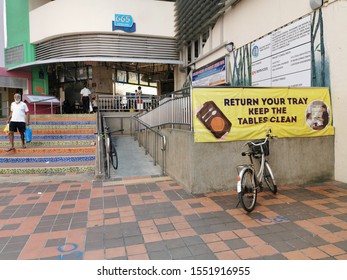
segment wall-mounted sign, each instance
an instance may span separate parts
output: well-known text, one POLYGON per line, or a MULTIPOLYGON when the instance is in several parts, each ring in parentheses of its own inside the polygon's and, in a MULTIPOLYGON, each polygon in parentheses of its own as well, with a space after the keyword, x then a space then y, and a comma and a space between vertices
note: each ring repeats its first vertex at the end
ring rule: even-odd
POLYGON ((201 86, 214 86, 224 84, 227 82, 226 73, 226 66, 225 68, 226 63, 225 58, 221 58, 221 59, 215 61, 207 65, 193 71, 192 78, 192 83, 194 87, 201 86))
POLYGON ((309 15, 280 29, 252 43, 251 47, 252 65, 252 86, 266 87, 267 86, 274 86, 307 87, 311 85, 311 19, 309 15))
POLYGON ((238 87, 234 88, 224 87, 208 87, 204 88, 193 88, 192 97, 193 95, 193 112, 197 112, 193 115, 194 135, 195 142, 213 142, 258 139, 265 137, 266 130, 271 128, 274 134, 280 138, 295 137, 310 137, 334 135, 334 130, 332 116, 332 108, 330 102, 330 93, 328 88, 286 88, 282 87, 260 88, 244 88, 238 87))
POLYGON ((122 31, 131 33, 136 31, 136 24, 133 20, 132 16, 131 15, 119 14, 115 14, 114 22, 113 20, 112 23, 112 29, 113 31, 118 30, 122 30, 122 31))

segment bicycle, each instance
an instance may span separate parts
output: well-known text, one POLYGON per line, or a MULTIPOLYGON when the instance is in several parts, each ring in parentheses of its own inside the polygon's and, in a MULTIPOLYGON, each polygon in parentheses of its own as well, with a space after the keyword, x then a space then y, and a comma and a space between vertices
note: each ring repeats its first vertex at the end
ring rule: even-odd
POLYGON ((273 173, 267 158, 269 155, 269 139, 274 137, 270 128, 266 134, 266 138, 246 142, 242 147, 242 148, 248 144, 249 150, 240 154, 243 156, 248 156, 250 159, 250 164, 241 165, 237 167, 238 172, 237 185, 237 189, 239 201, 237 205, 241 204, 245 211, 250 212, 254 210, 256 203, 257 198, 257 194, 263 190, 263 179, 270 190, 273 194, 277 194, 277 187, 273 173), (259 170, 257 173, 257 168, 255 167, 253 158, 259 160, 259 170))
POLYGON ((108 179, 110 176, 110 165, 111 167, 111 164, 115 171, 116 170, 118 169, 118 158, 117 151, 115 145, 112 141, 112 139, 111 134, 124 131, 124 129, 115 130, 113 131, 109 131, 109 127, 105 127, 105 132, 103 133, 99 133, 99 135, 102 135, 105 140, 106 161, 107 165, 106 167, 107 169, 107 173, 108 179))

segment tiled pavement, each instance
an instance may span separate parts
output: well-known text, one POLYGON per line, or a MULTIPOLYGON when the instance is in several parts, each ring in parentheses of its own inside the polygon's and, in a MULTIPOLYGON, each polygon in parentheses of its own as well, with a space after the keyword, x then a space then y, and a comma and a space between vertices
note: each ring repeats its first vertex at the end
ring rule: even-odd
POLYGON ((23 177, 4 175, 0 176, 0 259, 79 259, 92 260, 115 259, 151 260, 184 259, 271 259, 340 259, 347 260, 347 185, 334 181, 304 186, 280 186, 278 194, 273 196, 267 189, 259 195, 255 211, 247 215, 240 207, 236 209, 237 199, 235 191, 202 195, 190 195, 182 187, 169 177, 149 176, 104 180, 95 179, 89 174, 76 175, 67 174, 64 176, 31 175, 23 177))

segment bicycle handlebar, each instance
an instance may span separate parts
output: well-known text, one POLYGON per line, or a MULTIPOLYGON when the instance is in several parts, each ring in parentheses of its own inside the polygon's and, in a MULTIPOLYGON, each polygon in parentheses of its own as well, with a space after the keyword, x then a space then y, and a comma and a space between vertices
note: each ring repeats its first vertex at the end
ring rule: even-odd
POLYGON ((93 134, 98 135, 103 135, 108 134, 109 135, 113 133, 119 132, 123 132, 124 130, 125 129, 121 129, 117 130, 111 131, 100 132, 96 132, 93 134))
POLYGON ((120 130, 109 131, 105 131, 106 134, 110 134, 118 132, 122 132, 125 130, 123 129, 118 129, 120 130))
MULTIPOLYGON (((252 144, 254 146, 260 146, 266 144, 266 143, 269 139, 270 138, 272 139, 277 137, 272 134, 272 130, 270 127, 269 130, 268 128, 266 132, 266 136, 264 140, 265 141, 259 142, 257 142, 263 139, 264 138, 251 141, 246 141, 248 142, 244 143, 242 147, 246 146, 248 144, 252 144), (256 142, 258 143, 255 143, 256 142)), ((242 156, 244 156, 250 153, 249 151, 248 153, 242 152, 242 156)))
MULTIPOLYGON (((249 141, 246 143, 250 143, 254 146, 259 146, 263 145, 268 141, 269 137, 267 136, 264 140, 263 142, 255 143, 253 141, 249 141)), ((262 139, 257 139, 260 140, 262 139)))

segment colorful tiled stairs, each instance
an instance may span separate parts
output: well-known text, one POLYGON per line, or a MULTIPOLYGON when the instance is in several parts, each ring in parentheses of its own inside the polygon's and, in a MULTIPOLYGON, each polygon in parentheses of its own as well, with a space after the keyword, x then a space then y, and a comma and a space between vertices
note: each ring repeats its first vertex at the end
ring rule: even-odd
POLYGON ((6 151, 9 146, 9 137, 2 131, 6 123, 5 119, 0 119, 0 174, 11 174, 54 173, 77 172, 87 172, 95 170, 96 145, 95 147, 96 114, 64 114, 62 115, 43 115, 31 116, 31 127, 33 134, 31 142, 26 144, 26 148, 22 149, 19 133, 15 133, 15 150, 8 152, 6 151))

